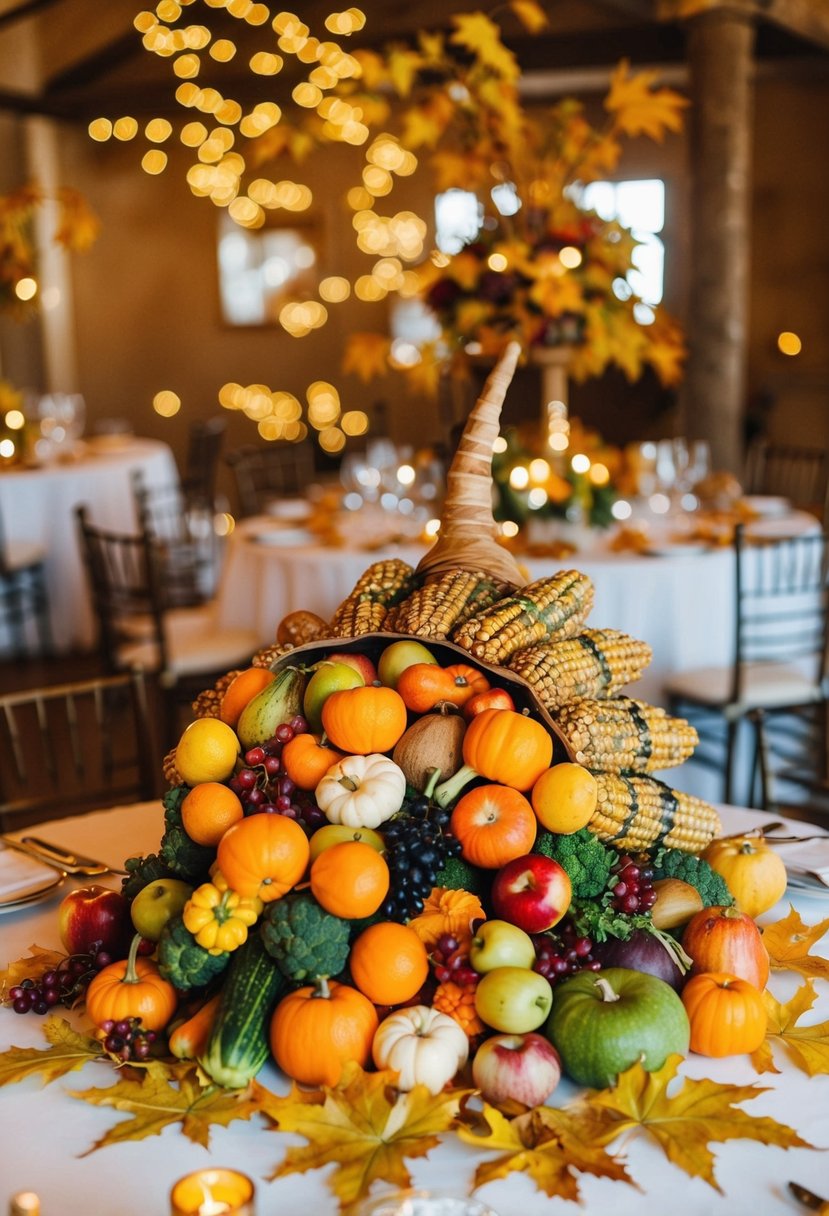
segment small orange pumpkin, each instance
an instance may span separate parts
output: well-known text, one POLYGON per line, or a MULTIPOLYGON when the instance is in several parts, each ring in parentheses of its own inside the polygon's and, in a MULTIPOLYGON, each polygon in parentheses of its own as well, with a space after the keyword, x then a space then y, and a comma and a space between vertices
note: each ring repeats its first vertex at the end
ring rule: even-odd
POLYGON ((427 713, 440 704, 446 704, 461 707, 475 695, 486 691, 491 687, 488 679, 476 668, 468 664, 460 663, 441 668, 435 664, 419 663, 406 668, 398 678, 397 691, 410 711, 417 713, 427 713))
POLYGON ((326 734, 338 749, 353 754, 385 753, 393 748, 405 731, 407 723, 406 705, 395 690, 377 684, 337 691, 327 698, 322 708, 322 723, 326 734))
POLYGON ((682 947, 693 960, 692 975, 708 972, 723 972, 735 975, 762 990, 767 984, 770 966, 768 953, 759 930, 752 919, 734 907, 722 907, 714 906, 696 913, 685 928, 682 938, 682 947))
POLYGON ((99 1027, 106 1021, 118 1021, 139 1018, 145 1030, 161 1031, 170 1021, 177 1008, 177 996, 173 985, 162 977, 156 963, 149 959, 136 957, 142 936, 136 934, 132 941, 128 957, 109 964, 95 975, 88 986, 85 999, 86 1009, 94 1024, 99 1027))
POLYGON ((270 1025, 270 1046, 277 1064, 287 1076, 303 1084, 335 1086, 339 1080, 344 1062, 355 1059, 363 1068, 370 1061, 373 1038, 379 1023, 377 1012, 369 999, 353 987, 322 978, 315 986, 303 987, 284 997, 275 1010, 270 1025))
POLYGON ((372 846, 357 839, 336 844, 320 852, 311 865, 310 874, 311 891, 318 903, 331 914, 346 919, 359 919, 371 915, 379 909, 388 892, 390 881, 389 868, 384 858, 372 846))
POLYGON ((754 985, 731 974, 706 972, 694 976, 686 982, 680 995, 690 1022, 690 1050, 706 1056, 720 1057, 753 1052, 759 1048, 765 1038, 767 1026, 767 1013, 762 994, 754 985))
POLYGON ((219 843, 217 855, 218 867, 230 888, 244 898, 256 896, 266 903, 280 898, 301 879, 308 863, 310 852, 307 836, 296 822, 278 814, 258 813, 238 821, 228 829, 219 843))
POLYGON ((531 789, 541 774, 549 768, 553 753, 552 737, 542 724, 523 714, 510 710, 488 709, 473 717, 465 735, 463 745, 464 766, 447 781, 437 787, 435 799, 439 805, 446 806, 455 798, 463 787, 477 775, 523 792, 531 789))
POLYGON ((474 865, 487 869, 497 869, 515 858, 529 853, 535 841, 537 828, 536 816, 529 801, 520 792, 507 786, 491 784, 474 788, 460 799, 453 810, 450 822, 450 830, 461 842, 464 859, 474 865))
POLYGON ((329 768, 343 759, 343 754, 323 744, 319 736, 306 732, 294 736, 282 749, 281 759, 286 774, 299 789, 306 791, 314 790, 329 768))

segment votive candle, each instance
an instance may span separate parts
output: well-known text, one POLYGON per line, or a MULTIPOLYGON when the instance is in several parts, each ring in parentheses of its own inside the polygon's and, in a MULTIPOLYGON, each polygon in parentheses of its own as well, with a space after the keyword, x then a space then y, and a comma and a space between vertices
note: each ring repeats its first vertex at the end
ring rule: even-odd
POLYGON ((192 1172, 179 1179, 173 1186, 170 1194, 171 1216, 255 1216, 254 1200, 255 1188, 250 1178, 238 1171, 225 1168, 210 1168, 192 1172))

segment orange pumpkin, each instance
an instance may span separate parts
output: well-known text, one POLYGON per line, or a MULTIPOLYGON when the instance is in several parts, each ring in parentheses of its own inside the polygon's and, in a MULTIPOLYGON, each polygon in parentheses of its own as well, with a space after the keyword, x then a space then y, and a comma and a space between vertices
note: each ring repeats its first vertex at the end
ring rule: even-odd
POLYGON ((536 839, 537 821, 531 805, 524 795, 508 786, 490 784, 474 788, 460 799, 453 810, 450 822, 450 830, 461 842, 464 859, 471 864, 487 869, 497 869, 514 859, 530 852, 536 839))
POLYGON ((440 806, 447 806, 467 783, 478 775, 523 792, 531 789, 541 774, 549 768, 553 753, 552 737, 542 724, 520 713, 510 710, 488 709, 473 717, 465 734, 463 745, 464 766, 448 780, 437 787, 435 799, 440 806))
POLYGON ((270 1046, 277 1064, 289 1077, 303 1084, 335 1086, 339 1080, 343 1064, 352 1059, 364 1067, 370 1061, 372 1040, 378 1025, 378 1015, 368 998, 351 986, 320 978, 316 986, 303 987, 284 997, 275 1010, 270 1025, 270 1046))
POLYGON ((428 977, 429 967, 427 950, 420 938, 408 925, 386 921, 372 924, 358 936, 352 945, 348 965, 352 979, 357 988, 376 1005, 396 1006, 410 1000, 416 995, 428 977))
POLYGON ((320 736, 306 732, 295 736, 283 747, 281 755, 282 763, 286 774, 298 788, 307 791, 314 790, 329 768, 343 759, 343 754, 321 743, 320 736))
POLYGON ((85 999, 86 1009, 94 1024, 99 1027, 106 1021, 119 1021, 140 1018, 144 1029, 158 1031, 168 1024, 177 1008, 177 996, 173 985, 162 977, 156 963, 149 959, 136 957, 142 936, 136 934, 132 941, 128 957, 108 965, 95 975, 88 986, 85 999))
POLYGON ((310 871, 310 885, 312 893, 322 907, 333 915, 348 919, 360 919, 376 912, 388 893, 390 878, 388 864, 375 848, 361 841, 346 841, 325 849, 315 858, 310 871))
POLYGON ((759 930, 753 920, 733 907, 711 907, 698 912, 686 926, 682 939, 682 946, 693 961, 692 975, 708 972, 726 972, 747 981, 761 990, 766 986, 769 974, 769 958, 759 930))
POLYGON ((387 752, 394 747, 406 729, 407 721, 406 706, 397 692, 392 689, 375 684, 337 691, 327 698, 322 708, 322 723, 326 734, 337 748, 345 752, 364 755, 387 752))
POLYGON ((266 903, 280 898, 301 879, 308 863, 310 852, 307 836, 296 822, 278 814, 258 813, 236 822, 224 835, 219 843, 217 855, 218 867, 231 890, 246 898, 256 896, 266 903))
POLYGON ((461 707, 475 695, 486 691, 491 687, 488 679, 475 667, 461 662, 444 668, 435 664, 419 663, 406 668, 398 678, 397 691, 410 711, 417 713, 427 713, 440 704, 446 704, 461 707))
POLYGON ((765 1039, 767 1024, 767 1013, 762 994, 755 986, 729 973, 708 973, 697 974, 687 981, 680 995, 690 1022, 690 1047, 692 1051, 711 1057, 721 1057, 752 1052, 758 1049, 765 1039))

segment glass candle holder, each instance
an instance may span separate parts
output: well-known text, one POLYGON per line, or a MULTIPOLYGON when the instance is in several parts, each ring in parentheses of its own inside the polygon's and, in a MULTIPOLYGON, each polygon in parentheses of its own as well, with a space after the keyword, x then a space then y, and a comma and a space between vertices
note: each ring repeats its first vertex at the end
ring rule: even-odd
POLYGON ((254 1198, 255 1190, 252 1180, 243 1173, 228 1168, 210 1168, 192 1172, 175 1182, 170 1193, 171 1216, 255 1216, 254 1198))
POLYGON ((415 1189, 408 1189, 389 1192, 367 1199, 355 1209, 354 1216, 499 1216, 495 1211, 479 1199, 454 1195, 446 1192, 415 1189))

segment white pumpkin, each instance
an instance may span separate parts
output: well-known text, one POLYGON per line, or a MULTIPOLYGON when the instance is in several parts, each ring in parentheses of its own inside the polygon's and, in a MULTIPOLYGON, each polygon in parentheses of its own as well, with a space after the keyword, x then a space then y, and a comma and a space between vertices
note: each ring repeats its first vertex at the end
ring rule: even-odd
POLYGON ((372 1046, 372 1054, 376 1067, 393 1069, 399 1073, 398 1087, 405 1092, 420 1084, 425 1085, 432 1094, 438 1094, 466 1062, 469 1048, 466 1034, 459 1024, 446 1014, 425 1005, 419 1005, 395 1011, 383 1020, 375 1033, 372 1046))
POLYGON ((399 766, 383 754, 349 755, 329 769, 316 787, 315 796, 317 804, 331 823, 355 827, 375 828, 396 813, 402 805, 406 788, 406 778, 399 766))

